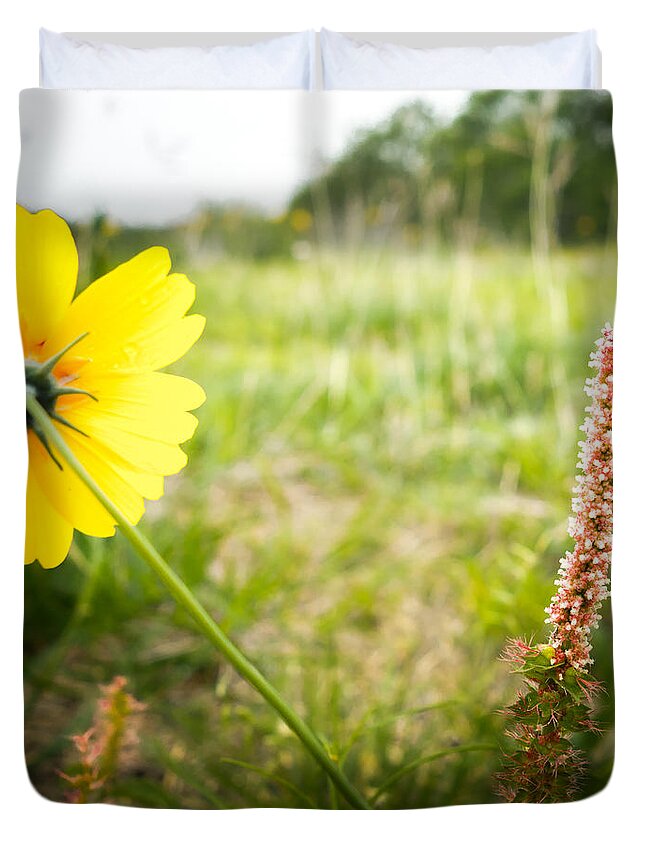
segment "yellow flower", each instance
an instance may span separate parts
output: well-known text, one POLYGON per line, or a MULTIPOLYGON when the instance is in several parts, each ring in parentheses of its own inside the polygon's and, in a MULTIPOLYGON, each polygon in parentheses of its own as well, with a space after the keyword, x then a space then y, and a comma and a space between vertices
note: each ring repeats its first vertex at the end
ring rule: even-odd
MULTIPOLYGON (((17 206, 17 281, 19 314, 28 386, 49 414, 67 445, 97 484, 134 525, 144 513, 144 499, 158 499, 163 493, 163 478, 182 469, 188 459, 178 445, 191 437, 198 421, 190 412, 204 402, 204 391, 195 383, 182 377, 157 372, 183 355, 202 333, 205 320, 201 315, 185 315, 195 299, 195 286, 182 274, 170 274, 171 259, 166 248, 152 247, 106 274, 74 298, 78 268, 77 248, 67 223, 49 209, 33 214, 17 206)), ((67 556, 75 529, 92 536, 107 537, 115 533, 115 521, 72 471, 60 465, 28 420, 29 467, 27 489, 25 564, 38 560, 45 569, 59 565, 67 556)))

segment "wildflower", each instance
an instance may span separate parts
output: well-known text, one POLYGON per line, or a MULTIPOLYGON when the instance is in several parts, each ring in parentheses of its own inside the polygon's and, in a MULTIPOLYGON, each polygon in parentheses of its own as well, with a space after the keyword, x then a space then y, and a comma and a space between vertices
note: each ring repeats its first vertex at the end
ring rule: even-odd
POLYGON ((586 439, 580 443, 578 467, 583 471, 576 479, 572 504, 574 516, 568 525, 575 546, 562 560, 556 583, 558 590, 547 609, 546 622, 553 626, 548 643, 535 645, 519 640, 509 641, 504 657, 524 679, 525 689, 503 713, 511 720, 512 726, 507 733, 517 744, 515 750, 504 756, 503 769, 498 775, 498 793, 506 799, 534 802, 573 799, 579 791, 586 764, 585 756, 571 744, 571 735, 584 731, 598 732, 598 728, 591 716, 591 702, 602 686, 585 676, 592 663, 590 634, 599 622, 599 609, 603 600, 608 597, 609 571, 611 555, 613 480, 611 433, 613 390, 613 330, 606 325, 588 364, 597 372, 584 388, 591 400, 582 429, 586 439))
POLYGON ((72 802, 85 803, 97 797, 97 793, 109 783, 117 772, 127 749, 136 746, 138 739, 138 716, 147 707, 125 691, 127 680, 122 676, 116 676, 111 683, 100 687, 101 697, 97 702, 93 726, 83 733, 71 738, 78 755, 76 763, 68 773, 58 773, 72 787, 68 797, 72 802))
MULTIPOLYGON (((191 437, 198 421, 189 411, 202 404, 205 395, 199 386, 186 378, 157 372, 183 355, 201 334, 205 320, 199 315, 184 316, 194 301, 195 287, 184 274, 170 274, 170 253, 160 246, 147 249, 103 276, 74 298, 78 266, 77 249, 67 223, 50 209, 32 213, 17 206, 17 282, 19 315, 28 390, 48 413, 58 431, 86 471, 133 525, 144 514, 144 499, 157 499, 163 494, 163 478, 180 470, 188 460, 178 445, 191 437)), ((28 416, 29 467, 27 489, 25 564, 37 560, 45 569, 59 565, 67 555, 75 529, 92 536, 107 537, 114 535, 116 522, 72 471, 62 466, 28 416)))
POLYGON ((581 428, 586 438, 580 444, 578 468, 583 471, 576 479, 572 507, 575 514, 570 520, 569 532, 575 543, 573 551, 567 552, 562 560, 557 582, 558 590, 547 610, 547 621, 554 627, 549 641, 561 659, 583 673, 592 662, 590 636, 591 630, 598 625, 600 604, 608 597, 609 571, 611 559, 613 480, 611 425, 613 393, 613 331, 608 324, 596 344, 598 349, 592 354, 589 365, 597 371, 593 378, 587 380, 585 390, 592 403, 586 409, 587 416, 581 428))

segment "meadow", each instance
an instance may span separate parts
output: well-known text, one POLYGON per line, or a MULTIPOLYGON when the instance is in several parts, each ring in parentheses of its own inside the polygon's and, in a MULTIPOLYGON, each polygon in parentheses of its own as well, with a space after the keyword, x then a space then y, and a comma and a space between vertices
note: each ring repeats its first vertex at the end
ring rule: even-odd
MULTIPOLYGON (((178 268, 197 284, 196 310, 208 317, 204 337, 172 371, 196 379, 207 392, 185 471, 167 481, 166 496, 150 506, 140 525, 220 623, 310 722, 353 781, 381 808, 397 809, 496 801, 493 778, 505 743, 500 708, 511 702, 520 682, 498 658, 508 636, 546 638, 544 618, 560 556, 570 544, 566 530, 584 405, 588 355, 602 325, 613 316, 615 261, 614 248, 557 249, 545 267, 528 249, 508 247, 455 251, 391 246, 301 250, 300 256, 251 260, 191 252, 178 268)), ((65 784, 56 773, 72 761, 69 736, 90 726, 99 685, 125 674, 130 692, 146 704, 138 747, 127 752, 108 796, 111 802, 154 807, 212 809, 251 807, 345 808, 328 781, 273 711, 215 654, 120 537, 103 541, 78 535, 65 565, 45 573, 37 564, 26 567, 25 626, 26 751, 30 775, 37 791, 54 800, 65 800, 65 784)), ((605 786, 612 764, 611 618, 607 604, 595 640, 596 675, 608 689, 596 709, 604 734, 580 736, 591 762, 585 796, 605 786)), ((115 247, 107 255, 110 268, 130 255, 115 247)))

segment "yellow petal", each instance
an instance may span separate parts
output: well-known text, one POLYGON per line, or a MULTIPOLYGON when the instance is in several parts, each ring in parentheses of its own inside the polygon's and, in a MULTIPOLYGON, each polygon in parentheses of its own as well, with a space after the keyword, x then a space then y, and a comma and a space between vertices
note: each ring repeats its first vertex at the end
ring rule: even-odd
POLYGON ((143 365, 152 370, 157 370, 171 364, 176 361, 188 351, 203 333, 206 321, 204 316, 197 314, 190 314, 172 324, 154 330, 147 337, 139 339, 137 346, 137 362, 139 366, 143 365))
POLYGON ((60 398, 57 410, 90 436, 94 435, 93 423, 171 444, 180 444, 193 436, 198 419, 187 411, 196 408, 204 402, 205 395, 200 386, 186 378, 169 374, 114 371, 97 371, 90 365, 74 384, 93 394, 98 401, 85 397, 72 396, 60 398))
POLYGON ((61 321, 73 298, 78 272, 78 259, 76 247, 70 229, 63 219, 49 209, 33 214, 17 205, 16 238, 16 270, 19 316, 25 355, 36 355, 39 347, 47 340, 61 321))
POLYGON ((92 450, 96 456, 106 459, 110 451, 119 458, 119 465, 125 465, 150 474, 165 475, 176 473, 184 467, 187 461, 186 455, 176 443, 171 444, 143 436, 127 432, 113 426, 107 418, 91 417, 87 421, 76 414, 73 421, 90 437, 83 440, 88 450, 92 450))
MULTIPOLYGON (((57 467, 35 434, 30 430, 28 434, 28 440, 30 472, 49 504, 73 527, 86 534, 99 537, 113 536, 115 522, 73 471, 66 466, 61 470, 57 467)), ((69 445, 70 430, 60 431, 69 445)))
POLYGON ((136 524, 144 513, 145 507, 142 495, 128 482, 117 468, 110 464, 102 450, 96 446, 92 439, 79 435, 68 429, 63 428, 64 438, 70 449, 80 463, 94 481, 107 496, 121 511, 131 524, 136 524))
MULTIPOLYGON (((120 508, 125 511, 129 502, 134 508, 134 513, 139 512, 141 505, 139 496, 152 500, 157 500, 163 495, 164 485, 164 479, 162 475, 151 474, 141 470, 136 462, 132 464, 125 461, 108 446, 92 438, 86 445, 87 451, 91 451, 92 457, 99 457, 103 465, 98 474, 104 478, 99 485, 104 488, 107 470, 107 480, 112 480, 115 476, 128 487, 126 504, 121 505, 117 496, 113 498, 120 508), (132 496, 132 490, 137 494, 132 496)), ((62 428, 62 432, 68 444, 73 445, 75 437, 81 443, 88 440, 62 428)), ((92 460, 88 461, 86 450, 81 450, 81 456, 88 465, 87 471, 96 470, 96 466, 92 464, 92 460)), ((119 490, 123 487, 119 485, 118 489, 110 491, 110 496, 119 494, 119 490)), ((110 490, 108 486, 104 491, 110 490)))
MULTIPOLYGON (((113 322, 113 334, 107 334, 105 328, 90 328, 88 336, 74 347, 73 354, 90 359, 99 368, 148 370, 155 371, 176 361, 187 352, 204 331, 205 319, 202 315, 192 314, 171 322, 154 325, 152 316, 145 322, 142 318, 139 325, 132 323, 130 318, 123 320, 117 329, 116 321, 113 322)), ((74 340, 75 329, 80 325, 66 333, 70 340, 74 340)))
POLYGON ((27 485, 26 511, 25 561, 26 565, 38 560, 43 568, 52 568, 61 564, 68 554, 73 536, 73 527, 56 510, 41 490, 34 475, 33 467, 30 462, 27 485))
POLYGON ((187 351, 203 331, 204 318, 195 315, 183 317, 195 299, 195 287, 185 275, 169 274, 170 256, 166 248, 154 247, 141 253, 94 282, 75 299, 52 341, 48 345, 45 355, 49 356, 83 333, 88 335, 74 347, 74 355, 89 359, 100 368, 145 368, 154 370, 172 363, 187 351))
POLYGON ((155 475, 140 471, 133 470, 129 468, 115 466, 115 470, 119 473, 122 478, 143 497, 149 500, 157 500, 163 496, 164 492, 164 477, 159 475, 155 475))

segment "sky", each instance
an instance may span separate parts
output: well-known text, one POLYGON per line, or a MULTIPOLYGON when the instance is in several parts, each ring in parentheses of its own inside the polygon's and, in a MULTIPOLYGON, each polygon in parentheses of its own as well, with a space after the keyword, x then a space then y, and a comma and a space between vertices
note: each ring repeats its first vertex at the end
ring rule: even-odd
POLYGON ((183 220, 203 204, 246 203, 273 213, 279 213, 294 192, 321 163, 341 155, 357 131, 380 123, 404 103, 422 99, 447 118, 455 114, 468 98, 465 92, 335 92, 331 93, 210 91, 62 91, 33 89, 21 93, 21 160, 18 183, 18 202, 32 211, 49 207, 68 220, 84 220, 101 211, 123 225, 164 225, 183 220))

